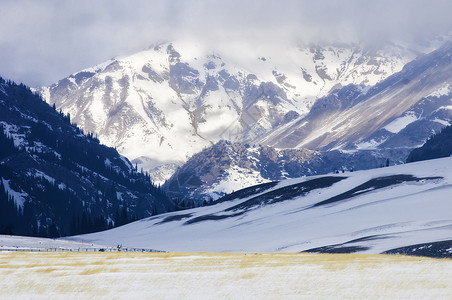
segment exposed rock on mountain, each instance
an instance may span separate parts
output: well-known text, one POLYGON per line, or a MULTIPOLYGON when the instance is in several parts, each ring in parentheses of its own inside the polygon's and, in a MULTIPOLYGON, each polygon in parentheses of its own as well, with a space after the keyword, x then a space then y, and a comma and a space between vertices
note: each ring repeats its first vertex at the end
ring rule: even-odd
POLYGON ((277 149, 267 146, 242 144, 225 141, 221 141, 216 144, 191 157, 186 164, 179 168, 163 187, 168 194, 180 202, 181 207, 201 206, 210 202, 227 193, 257 184, 278 180, 320 174, 349 172, 354 170, 376 168, 396 163, 402 163, 409 152, 400 150, 374 151, 360 151, 349 153, 338 151, 321 152, 304 149, 277 149))

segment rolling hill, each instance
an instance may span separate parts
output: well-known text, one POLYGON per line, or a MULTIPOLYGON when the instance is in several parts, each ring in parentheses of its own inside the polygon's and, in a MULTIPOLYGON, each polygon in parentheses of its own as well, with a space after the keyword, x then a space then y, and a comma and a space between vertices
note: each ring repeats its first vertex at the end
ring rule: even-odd
POLYGON ((452 158, 439 159, 371 170, 301 178, 267 183, 238 191, 216 201, 210 206, 155 216, 104 232, 72 237, 73 240, 105 244, 120 244, 130 247, 140 247, 171 251, 255 252, 355 252, 366 253, 403 252, 410 248, 412 253, 427 248, 436 250, 430 256, 451 256, 452 220, 450 214, 452 187, 452 158))

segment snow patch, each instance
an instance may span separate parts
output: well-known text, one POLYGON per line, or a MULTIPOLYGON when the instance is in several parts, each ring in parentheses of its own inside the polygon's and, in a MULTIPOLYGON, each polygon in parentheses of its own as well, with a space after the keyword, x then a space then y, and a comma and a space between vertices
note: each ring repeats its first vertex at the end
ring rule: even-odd
POLYGON ((23 206, 26 200, 25 197, 29 197, 30 196, 26 193, 22 191, 20 192, 18 192, 11 188, 10 184, 10 180, 7 180, 2 177, 3 185, 6 191, 10 195, 14 198, 15 203, 17 207, 23 208, 23 206))
POLYGON ((413 111, 408 111, 402 116, 396 119, 389 124, 383 128, 392 133, 398 133, 408 125, 420 119, 419 118, 413 111))
POLYGON ((261 176, 260 172, 253 170, 246 169, 235 166, 228 170, 228 175, 226 178, 222 178, 219 182, 213 185, 210 189, 206 190, 206 194, 210 196, 214 200, 216 200, 222 196, 244 188, 245 187, 251 186, 263 183, 270 182, 270 180, 266 179, 261 176))
POLYGON ((441 124, 445 126, 450 126, 450 122, 448 121, 436 118, 433 120, 433 121, 441 124))
POLYGON ((430 97, 436 97, 438 98, 442 96, 446 96, 450 94, 451 90, 450 85, 448 84, 446 84, 440 88, 427 96, 430 97))
POLYGON ((111 162, 107 157, 104 162, 105 167, 111 167, 112 163, 111 162))
POLYGON ((49 176, 41 171, 37 170, 34 171, 34 175, 35 177, 39 177, 43 179, 44 179, 53 184, 55 183, 55 178, 49 176))
POLYGON ((116 192, 116 196, 118 200, 123 201, 124 201, 122 195, 122 193, 120 192, 116 192))
POLYGON ((0 121, 0 124, 3 125, 4 133, 12 138, 14 142, 14 146, 17 147, 23 147, 27 145, 25 141, 25 134, 22 134, 18 133, 20 129, 18 126, 4 122, 5 121, 0 121))
POLYGON ((364 142, 363 142, 356 144, 357 150, 374 150, 378 148, 378 146, 386 141, 386 139, 384 139, 380 141, 376 141, 375 139, 371 139, 371 140, 364 142))
MULTIPOLYGON (((41 87, 39 92, 40 92, 41 97, 50 105, 54 104, 49 102, 50 100, 51 95, 50 92, 50 87, 41 87)), ((34 92, 36 92, 33 89, 31 90, 34 92)))
POLYGON ((133 167, 129 160, 124 156, 123 155, 119 155, 120 158, 128 168, 129 170, 130 171, 133 167))
POLYGON ((152 182, 156 185, 163 185, 176 171, 179 168, 180 164, 174 163, 170 163, 157 167, 156 167, 150 170, 150 175, 152 182))

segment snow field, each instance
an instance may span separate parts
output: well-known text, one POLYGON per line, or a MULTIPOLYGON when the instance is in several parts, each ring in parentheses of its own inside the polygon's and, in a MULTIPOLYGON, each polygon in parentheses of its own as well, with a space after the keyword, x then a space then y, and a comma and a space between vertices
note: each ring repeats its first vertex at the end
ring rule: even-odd
MULTIPOLYGON (((258 193, 242 199, 238 199, 200 208, 164 214, 141 220, 107 231, 66 238, 72 240, 108 245, 116 245, 121 244, 126 247, 155 249, 164 251, 253 252, 300 252, 315 248, 340 244, 347 246, 364 247, 359 252, 370 253, 378 253, 405 246, 451 240, 452 219, 450 213, 452 188, 451 157, 433 160, 365 171, 351 172, 338 175, 346 178, 328 187, 315 189, 306 194, 272 204, 258 203, 254 206, 231 210, 232 207, 245 203, 258 193), (315 206, 317 204, 350 191, 372 180, 390 178, 401 174, 412 175, 420 180, 403 182, 382 188, 371 186, 358 191, 337 202, 315 206), (429 177, 438 179, 420 179, 429 177)), ((325 175, 282 181, 265 193, 285 187, 287 193, 292 185, 332 175, 325 175)), ((277 201, 285 192, 281 193, 271 200, 277 201)))
POLYGON ((289 254, 248 254, 170 253, 147 254, 135 253, 46 253, 0 252, 0 299, 136 299, 277 299, 348 299, 355 298, 378 299, 447 299, 452 291, 452 260, 438 260, 414 257, 375 255, 349 255, 289 254))

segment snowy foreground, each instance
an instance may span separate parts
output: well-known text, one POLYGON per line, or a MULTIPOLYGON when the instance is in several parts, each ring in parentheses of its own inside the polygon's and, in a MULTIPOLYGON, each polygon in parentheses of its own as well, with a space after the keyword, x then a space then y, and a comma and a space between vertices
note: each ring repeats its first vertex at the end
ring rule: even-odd
POLYGON ((79 253, 57 252, 36 253, 18 252, 0 252, 0 299, 183 299, 327 299, 448 299, 452 292, 452 260, 442 260, 414 257, 378 255, 346 254, 257 254, 155 253, 79 253))
MULTIPOLYGON (((240 193, 231 199, 211 206, 161 215, 142 220, 108 231, 70 238, 79 241, 109 245, 121 244, 127 247, 149 248, 167 251, 250 252, 298 252, 302 251, 379 253, 406 246, 452 240, 452 158, 440 159, 371 170, 302 178, 280 182, 276 185, 267 185, 240 193)), ((443 250, 447 253, 452 253, 452 247, 443 250)))
MULTIPOLYGON (((452 292, 452 260, 395 255, 282 253, 302 251, 378 253, 411 245, 448 241, 452 240, 452 158, 437 160, 367 171, 311 177, 254 187, 231 196, 229 200, 207 207, 161 215, 136 222, 105 232, 56 240, 6 236, 0 236, 0 251, 0 266, 0 299, 169 299, 291 299, 295 298, 314 299, 372 298, 389 299, 448 299, 452 292), (33 250, 57 248, 61 250, 88 248, 114 247, 119 244, 128 247, 194 252, 144 253, 102 252, 23 252, 10 250, 29 249, 33 250), (230 252, 262 252, 258 253, 210 253, 193 251, 230 252)), ((446 242, 444 252, 452 252, 451 242, 446 242)), ((434 248, 431 244, 417 248, 434 248)))

